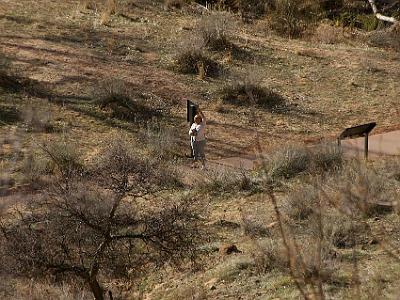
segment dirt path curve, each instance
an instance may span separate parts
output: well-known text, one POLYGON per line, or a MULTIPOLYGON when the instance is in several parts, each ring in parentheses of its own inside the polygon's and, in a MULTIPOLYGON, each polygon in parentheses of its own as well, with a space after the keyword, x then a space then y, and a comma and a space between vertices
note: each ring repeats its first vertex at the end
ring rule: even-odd
MULTIPOLYGON (((369 138, 369 157, 390 156, 400 156, 400 130, 393 131, 379 134, 371 135, 369 138)), ((342 141, 342 146, 345 154, 362 157, 364 154, 364 138, 356 138, 342 141)))
MULTIPOLYGON (((391 156, 400 156, 400 130, 372 135, 369 138, 369 153, 370 157, 391 156)), ((257 164, 258 157, 254 154, 240 157, 232 157, 209 161, 212 168, 220 167, 248 170, 252 170, 257 164)), ((364 138, 357 138, 342 141, 342 147, 345 155, 358 157, 362 158, 364 154, 364 138)))

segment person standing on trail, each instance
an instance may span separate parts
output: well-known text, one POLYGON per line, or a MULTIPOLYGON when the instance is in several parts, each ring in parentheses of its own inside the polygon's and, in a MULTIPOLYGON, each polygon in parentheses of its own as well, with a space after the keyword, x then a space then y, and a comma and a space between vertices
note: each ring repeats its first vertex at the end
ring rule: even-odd
POLYGON ((206 125, 206 119, 203 113, 199 107, 198 112, 194 118, 194 122, 190 128, 189 133, 191 140, 191 145, 194 158, 193 160, 192 167, 195 167, 196 162, 201 161, 202 165, 202 169, 205 169, 205 151, 206 139, 205 135, 206 125))

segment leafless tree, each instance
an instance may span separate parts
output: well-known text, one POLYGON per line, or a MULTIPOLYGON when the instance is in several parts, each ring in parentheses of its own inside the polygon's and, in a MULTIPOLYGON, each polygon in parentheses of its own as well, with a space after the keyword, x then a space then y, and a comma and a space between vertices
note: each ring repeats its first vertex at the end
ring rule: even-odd
POLYGON ((179 263, 186 258, 194 258, 196 244, 201 237, 199 222, 189 203, 173 202, 152 208, 138 203, 146 195, 153 195, 163 189, 169 189, 170 185, 159 181, 156 168, 146 165, 130 153, 120 144, 110 150, 96 169, 73 177, 68 173, 69 178, 58 181, 51 186, 45 195, 38 200, 32 200, 26 208, 18 209, 1 219, 0 227, 2 232, 2 250, 7 256, 12 268, 22 275, 41 277, 47 274, 58 275, 61 279, 64 274, 72 274, 86 282, 96 299, 104 299, 105 290, 99 279, 107 277, 117 278, 128 277, 144 268, 168 262, 179 263))

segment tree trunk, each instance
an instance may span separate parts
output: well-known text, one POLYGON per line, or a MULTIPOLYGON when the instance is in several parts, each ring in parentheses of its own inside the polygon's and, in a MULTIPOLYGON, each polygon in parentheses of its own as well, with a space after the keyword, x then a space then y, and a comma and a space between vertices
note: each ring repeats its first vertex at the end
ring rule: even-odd
POLYGON ((375 0, 368 0, 371 6, 375 16, 377 19, 392 23, 397 23, 398 21, 398 20, 392 17, 385 16, 379 13, 379 11, 376 5, 375 0))
POLYGON ((96 277, 91 277, 93 278, 89 278, 89 285, 92 292, 96 300, 104 300, 104 291, 100 284, 99 283, 96 277))

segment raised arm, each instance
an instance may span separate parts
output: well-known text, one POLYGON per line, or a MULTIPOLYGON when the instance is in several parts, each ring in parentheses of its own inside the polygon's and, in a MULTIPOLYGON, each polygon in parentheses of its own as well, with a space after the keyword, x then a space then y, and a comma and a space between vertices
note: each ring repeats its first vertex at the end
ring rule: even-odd
POLYGON ((198 108, 198 113, 201 117, 203 122, 207 121, 206 120, 206 118, 204 114, 200 108, 198 108))

